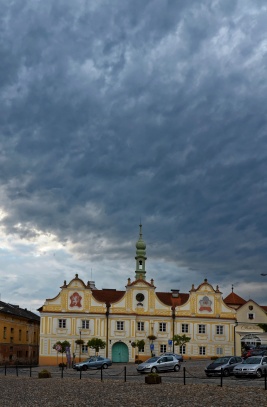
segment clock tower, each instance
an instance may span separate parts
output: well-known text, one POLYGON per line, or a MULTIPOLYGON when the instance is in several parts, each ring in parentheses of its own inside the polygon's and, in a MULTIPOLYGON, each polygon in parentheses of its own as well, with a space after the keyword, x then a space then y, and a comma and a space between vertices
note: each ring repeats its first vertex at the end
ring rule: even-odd
POLYGON ((145 262, 147 258, 146 255, 146 244, 142 238, 142 224, 140 224, 139 227, 140 228, 138 241, 136 243, 136 257, 135 255, 136 265, 135 277, 137 281, 137 279, 141 279, 145 280, 146 278, 145 262))

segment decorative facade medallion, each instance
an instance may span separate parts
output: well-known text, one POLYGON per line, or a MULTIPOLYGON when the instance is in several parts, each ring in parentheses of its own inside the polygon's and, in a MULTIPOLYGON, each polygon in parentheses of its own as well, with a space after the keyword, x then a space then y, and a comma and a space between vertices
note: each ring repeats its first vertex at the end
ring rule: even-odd
POLYGON ((212 302, 207 296, 203 296, 203 297, 199 302, 199 311, 203 311, 212 312, 212 307, 211 309, 212 302))
POLYGON ((82 297, 76 292, 74 293, 70 296, 70 307, 77 307, 81 308, 82 307, 81 303, 82 297))

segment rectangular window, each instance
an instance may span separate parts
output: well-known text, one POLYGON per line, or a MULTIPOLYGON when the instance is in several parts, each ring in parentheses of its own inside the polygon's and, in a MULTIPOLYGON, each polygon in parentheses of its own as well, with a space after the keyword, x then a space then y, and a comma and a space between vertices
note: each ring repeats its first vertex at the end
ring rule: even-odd
POLYGON ((187 324, 182 324, 182 333, 188 333, 189 331, 189 325, 187 324))
POLYGON ((83 354, 87 354, 88 352, 88 346, 86 345, 82 345, 82 346, 81 350, 83 354))
POLYGON ((219 347, 220 348, 216 348, 216 354, 218 355, 222 355, 223 353, 223 348, 219 347))
POLYGON ((180 345, 180 354, 184 355, 185 353, 186 355, 186 345, 182 345, 181 347, 180 345))
POLYGON ((223 335, 223 326, 221 325, 217 325, 216 328, 216 334, 219 335, 223 335))
POLYGON ((117 330, 122 331, 124 330, 124 322, 122 321, 117 321, 117 330))
POLYGON ((159 325, 159 331, 162 332, 166 332, 166 323, 164 322, 160 322, 159 325))
POLYGON ((22 337, 22 332, 20 328, 19 333, 19 341, 21 341, 22 337))
POLYGON ((82 320, 82 329, 89 329, 89 320, 82 320))
POLYGON ((201 324, 199 325, 198 326, 198 333, 201 334, 205 334, 206 332, 206 325, 201 324))
POLYGON ((137 322, 137 330, 140 331, 144 331, 144 322, 137 322))
POLYGON ((10 330, 12 335, 14 332, 14 328, 10 328, 12 329, 10 330))
POLYGON ((140 354, 141 353, 144 353, 144 345, 143 347, 139 349, 140 354))
POLYGON ((165 353, 167 350, 167 345, 165 344, 161 344, 160 347, 160 353, 165 353))
POLYGON ((249 315, 248 313, 248 317, 250 320, 254 319, 254 314, 250 313, 249 315))
POLYGON ((199 349, 199 355, 206 355, 206 347, 204 346, 200 346, 199 349))
POLYGON ((10 343, 13 343, 13 337, 10 337, 10 343))
POLYGON ((4 327, 3 330, 3 339, 6 339, 7 327, 4 327))
POLYGON ((18 359, 20 357, 22 357, 22 351, 17 351, 17 355, 18 359))
POLYGON ((66 319, 59 319, 58 322, 58 327, 61 328, 66 328, 66 319))

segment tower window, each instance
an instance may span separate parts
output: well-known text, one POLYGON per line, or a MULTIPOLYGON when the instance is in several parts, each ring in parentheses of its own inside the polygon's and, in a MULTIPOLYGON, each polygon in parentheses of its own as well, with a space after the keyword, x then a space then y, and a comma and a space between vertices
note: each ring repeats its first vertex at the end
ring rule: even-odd
POLYGON ((139 269, 142 269, 142 262, 143 261, 139 260, 139 269))

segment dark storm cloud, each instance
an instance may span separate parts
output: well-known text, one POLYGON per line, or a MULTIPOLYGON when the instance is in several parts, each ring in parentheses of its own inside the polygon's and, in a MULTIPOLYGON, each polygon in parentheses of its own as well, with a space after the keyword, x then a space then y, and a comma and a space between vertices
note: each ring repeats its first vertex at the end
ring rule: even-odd
POLYGON ((266 271, 266 172, 266 78, 266 7, 264 1, 192 1, 188 2, 136 1, 28 1, 21 2, 1 1, 0 80, 1 121, 0 126, 0 168, 2 191, 2 207, 7 215, 2 221, 7 234, 16 233, 26 239, 32 238, 37 230, 55 234, 62 243, 73 242, 73 251, 97 261, 103 256, 129 258, 133 249, 122 243, 136 237, 140 216, 144 225, 144 235, 148 244, 150 258, 159 258, 182 267, 191 267, 208 276, 215 273, 217 280, 232 281, 232 274, 241 270, 245 279, 251 279, 251 270, 266 271), (109 247, 103 243, 104 239, 114 242, 109 247))

